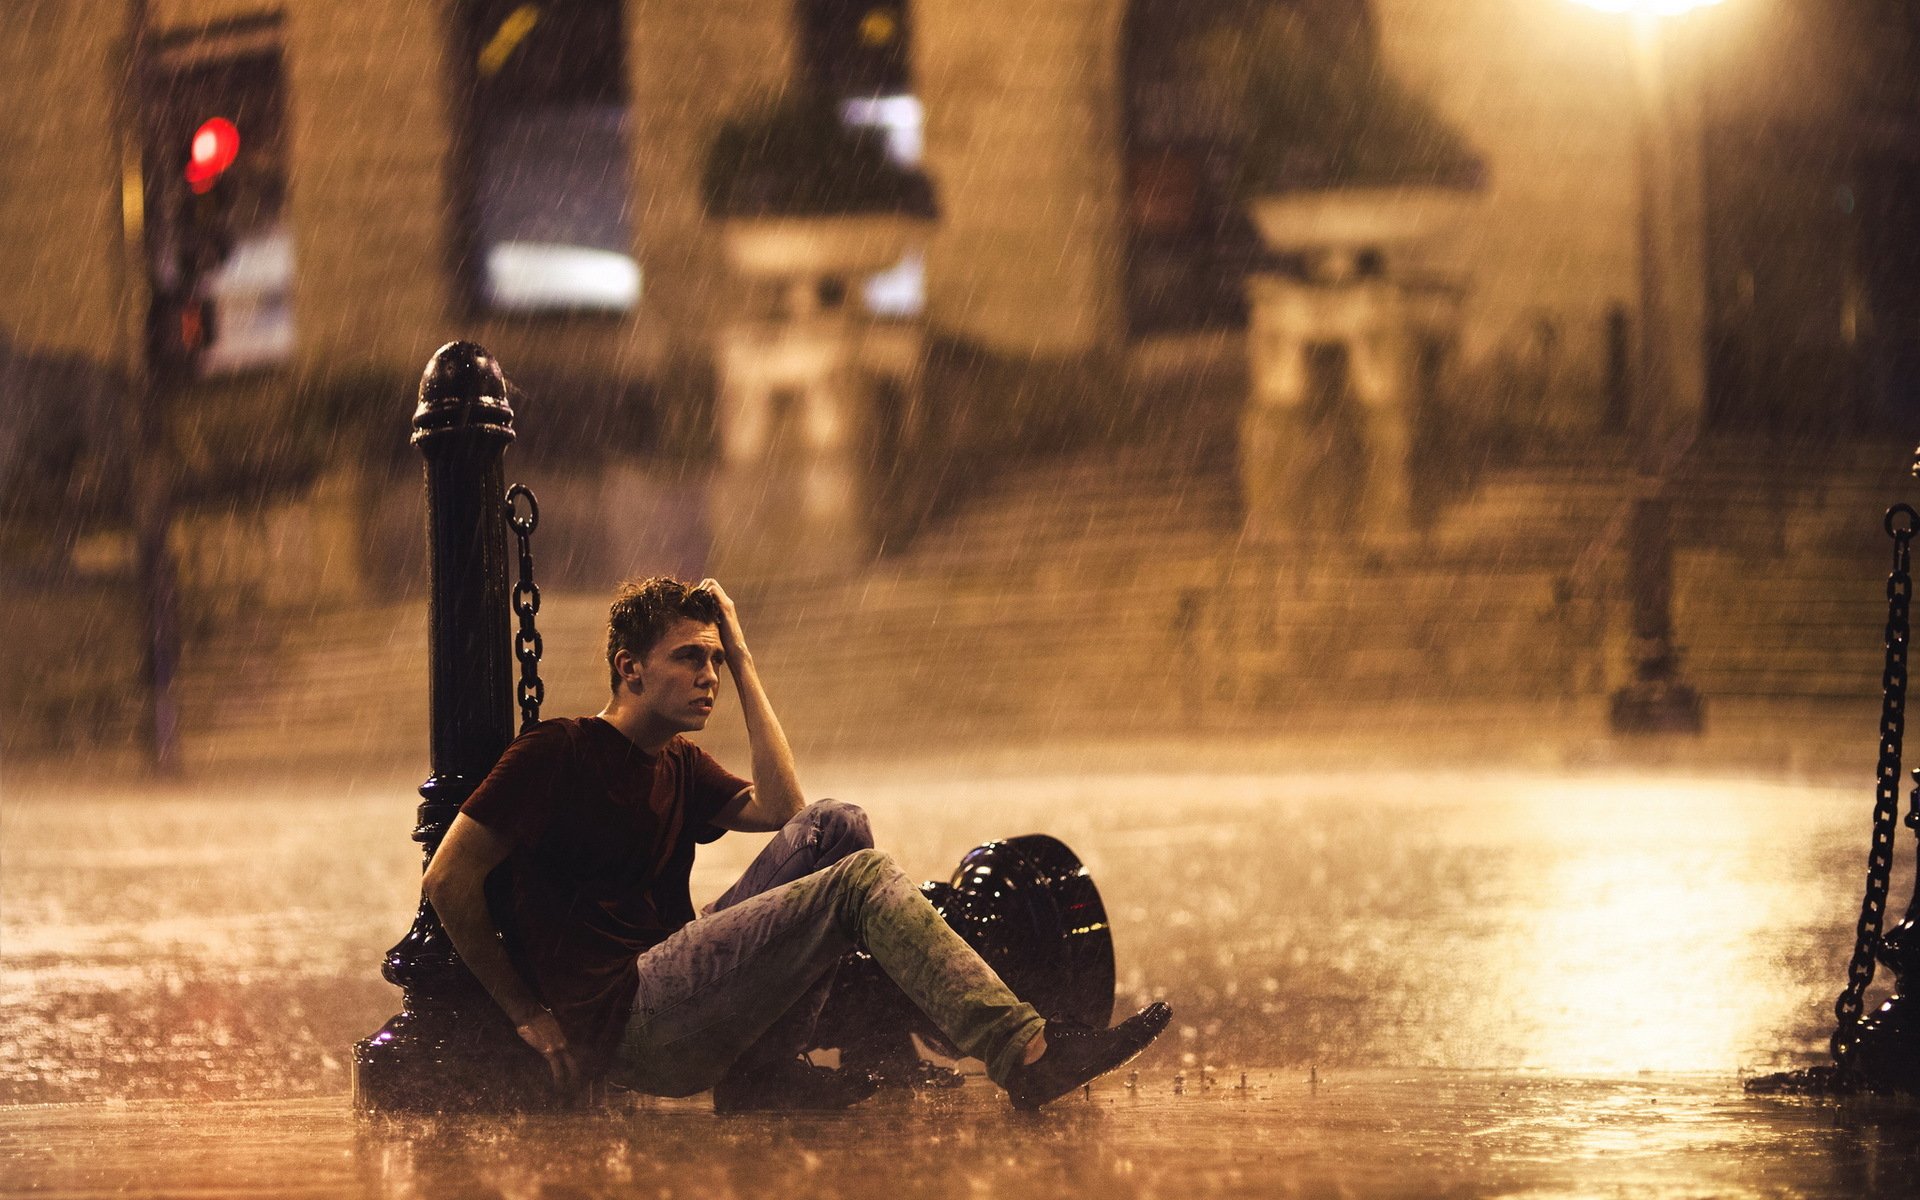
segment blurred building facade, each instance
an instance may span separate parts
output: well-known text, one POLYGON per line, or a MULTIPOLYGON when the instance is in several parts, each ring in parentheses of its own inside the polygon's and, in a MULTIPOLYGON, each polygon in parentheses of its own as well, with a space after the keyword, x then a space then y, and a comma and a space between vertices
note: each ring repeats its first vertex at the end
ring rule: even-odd
MULTIPOLYGON (((715 337, 745 301, 701 200, 702 161, 720 122, 796 85, 826 88, 932 180, 940 209, 923 251, 863 285, 865 317, 925 330, 924 404, 934 413, 921 467, 1041 458, 1114 444, 1171 446, 1172 475, 1230 456, 1248 385, 1246 275, 1260 253, 1223 179, 1220 120, 1190 47, 1199 31, 1273 5, 1336 15, 1365 29, 1384 65, 1460 129, 1485 168, 1473 205, 1427 264, 1460 283, 1456 346, 1419 403, 1479 460, 1446 463, 1440 497, 1463 503, 1500 447, 1521 464, 1541 446, 1601 462, 1624 429, 1640 262, 1630 43, 1618 18, 1562 0, 762 0, 446 0, 402 6, 365 0, 66 0, 15 13, 0 46, 0 128, 16 180, 0 193, 0 326, 10 389, 27 398, 7 449, 17 461, 44 451, 50 431, 79 423, 64 459, 17 472, 66 497, 110 490, 152 292, 151 247, 195 219, 154 202, 180 190, 129 176, 144 149, 149 174, 209 116, 241 111, 240 196, 212 280, 213 342, 168 413, 187 491, 177 543, 205 612, 363 604, 412 570, 410 510, 396 512, 366 480, 383 454, 401 459, 407 384, 436 345, 457 336, 487 344, 528 391, 526 460, 585 509, 568 578, 590 585, 637 565, 698 566, 709 541, 736 535, 703 499, 701 474, 713 456, 715 337), (127 89, 132 21, 144 22, 158 89, 127 89), (651 533, 605 513, 647 512, 651 533)), ((1669 247, 1676 410, 1697 430, 1838 438, 1909 428, 1920 416, 1920 138, 1915 126, 1916 20, 1900 3, 1731 0, 1669 26, 1679 176, 1669 247)), ((19 530, 33 504, 16 503, 11 558, 44 576, 110 579, 125 566, 124 541, 104 515, 49 543, 19 530)))

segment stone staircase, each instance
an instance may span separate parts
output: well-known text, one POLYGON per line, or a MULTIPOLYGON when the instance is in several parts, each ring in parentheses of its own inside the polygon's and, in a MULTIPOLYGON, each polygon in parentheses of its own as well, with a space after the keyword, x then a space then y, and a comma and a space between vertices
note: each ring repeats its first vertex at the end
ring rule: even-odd
POLYGON ((1920 503, 1920 489, 1908 475, 1906 456, 1896 444, 1872 443, 1800 453, 1775 462, 1741 447, 1739 486, 1721 490, 1717 510, 1699 504, 1676 564, 1675 615, 1696 684, 1713 697, 1871 703, 1881 690, 1891 542, 1881 524, 1888 506, 1902 501, 1920 503), (1715 539, 1703 525, 1709 522, 1722 533, 1715 539))
POLYGON ((1675 594, 1675 619, 1684 645, 1686 676, 1710 698, 1868 702, 1880 693, 1886 616, 1885 564, 1875 565, 1856 556, 1797 557, 1762 563, 1729 553, 1702 552, 1684 556, 1675 594))
MULTIPOLYGON (((1146 449, 1089 455, 1025 468, 854 580, 749 584, 737 589, 761 669, 797 745, 853 751, 908 745, 962 745, 982 739, 1120 735, 1179 724, 1235 724, 1249 711, 1376 699, 1551 692, 1566 669, 1526 649, 1554 619, 1553 573, 1533 568, 1467 576, 1422 552, 1389 562, 1337 561, 1303 571, 1298 553, 1243 547, 1235 487, 1224 464, 1166 463, 1146 449)), ((308 614, 224 632, 191 655, 182 689, 190 760, 205 766, 295 757, 371 763, 424 758, 426 714, 424 603, 417 596, 372 610, 308 614)), ((604 703, 603 595, 561 593, 542 598, 550 713, 591 712, 604 703)))
MULTIPOLYGON (((1890 545, 1879 522, 1889 504, 1920 496, 1907 475, 1905 454, 1883 442, 1788 446, 1757 436, 1718 434, 1701 439, 1669 484, 1675 564, 1674 618, 1688 679, 1712 700, 1866 703, 1879 694, 1890 545)), ((1559 594, 1598 599, 1613 615, 1603 669, 1617 683, 1625 669, 1623 630, 1626 601, 1619 550, 1634 477, 1622 446, 1599 444, 1582 461, 1546 461, 1492 473, 1467 502, 1441 515, 1431 532, 1436 551, 1464 570, 1555 564, 1568 575, 1559 594)))
MULTIPOLYGON (((1147 447, 1027 465, 853 580, 744 583, 736 589, 763 674, 797 747, 853 753, 963 746, 999 739, 1118 737, 1195 728, 1266 728, 1293 715, 1390 701, 1528 703, 1601 695, 1624 671, 1618 556, 1602 544, 1632 483, 1621 462, 1547 463, 1491 474, 1470 498, 1403 539, 1366 550, 1244 545, 1231 468, 1216 460, 1170 462, 1147 447)), ((1835 449, 1780 465, 1740 447, 1713 446, 1693 459, 1675 482, 1676 620, 1690 678, 1710 699, 1868 702, 1877 693, 1886 550, 1877 515, 1902 489, 1900 472, 1835 449)), ((375 764, 425 760, 427 709, 424 601, 417 595, 374 609, 280 617, 226 630, 191 655, 182 687, 190 760, 202 765, 296 758, 375 764)), ((604 595, 548 593, 541 612, 550 713, 592 712, 604 702, 604 595)), ((740 736, 717 721, 722 744, 740 736)))
POLYGON ((215 636, 188 647, 177 686, 182 716, 183 755, 190 766, 298 759, 351 765, 385 765, 410 748, 424 760, 428 712, 424 598, 377 607, 277 617, 224 628, 215 636))
POLYGON ((1566 567, 1604 530, 1619 508, 1631 477, 1622 462, 1594 464, 1549 464, 1494 472, 1482 479, 1470 497, 1438 514, 1427 537, 1430 552, 1459 567, 1566 567))
POLYGON ((1214 660, 1222 665, 1214 677, 1213 698, 1226 702, 1215 715, 1217 721, 1259 720, 1258 713, 1395 702, 1540 701, 1572 699, 1598 690, 1599 606, 1562 598, 1556 571, 1509 562, 1466 569, 1440 558, 1418 557, 1399 562, 1353 561, 1334 571, 1323 568, 1290 577, 1285 567, 1260 564, 1241 568, 1231 588, 1216 599, 1224 619, 1212 629, 1214 660))
MULTIPOLYGON (((1146 705, 1138 681, 1177 670, 1157 652, 1188 591, 1207 580, 1238 525, 1230 484, 1222 473, 1189 476, 1143 463, 1089 459, 1033 469, 922 536, 907 555, 886 559, 854 581, 773 582, 736 588, 760 667, 797 744, 854 744, 880 727, 891 737, 938 740, 1026 727, 1044 733, 1110 705, 1146 705)), ((425 604, 418 596, 375 609, 313 614, 226 631, 192 654, 181 688, 190 760, 203 765, 289 757, 383 760, 421 752, 427 735, 425 604)), ((605 702, 604 595, 548 593, 541 614, 550 713, 591 712, 605 702)))

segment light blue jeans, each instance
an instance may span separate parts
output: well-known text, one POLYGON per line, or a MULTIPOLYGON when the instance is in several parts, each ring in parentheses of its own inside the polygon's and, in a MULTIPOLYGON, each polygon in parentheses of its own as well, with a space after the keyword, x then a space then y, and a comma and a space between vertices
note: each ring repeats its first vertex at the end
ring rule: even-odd
POLYGON ((683 1097, 708 1089, 731 1071, 745 1071, 793 1057, 806 1047, 832 981, 833 968, 850 949, 861 947, 964 1053, 984 1060, 990 1078, 1003 1085, 1044 1023, 947 924, 889 856, 874 849, 864 813, 854 805, 828 800, 810 805, 783 828, 733 887, 696 919, 639 958, 639 993, 608 1078, 615 1084, 648 1094, 683 1097))

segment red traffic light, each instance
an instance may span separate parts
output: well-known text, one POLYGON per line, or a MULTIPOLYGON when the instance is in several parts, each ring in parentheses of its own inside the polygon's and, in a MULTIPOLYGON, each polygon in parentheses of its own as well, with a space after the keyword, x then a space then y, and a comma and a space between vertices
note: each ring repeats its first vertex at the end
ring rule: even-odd
POLYGON ((193 192, 199 194, 209 190, 221 174, 231 166, 237 157, 240 144, 239 131, 232 121, 216 116, 202 123, 192 137, 184 176, 193 192))

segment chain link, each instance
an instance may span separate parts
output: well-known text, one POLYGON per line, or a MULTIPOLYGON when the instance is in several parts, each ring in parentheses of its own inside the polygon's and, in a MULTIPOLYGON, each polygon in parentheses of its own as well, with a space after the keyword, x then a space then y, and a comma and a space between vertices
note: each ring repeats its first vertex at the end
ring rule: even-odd
POLYGON ((536 617, 540 609, 540 593, 534 579, 531 539, 538 525, 539 511, 535 494, 525 485, 515 484, 507 491, 508 520, 518 543, 519 575, 512 593, 512 607, 520 622, 514 641, 514 652, 521 668, 516 698, 522 718, 520 729, 523 733, 537 722, 545 693, 544 684, 538 673, 538 664, 543 652, 543 640, 536 626, 536 617), (526 515, 520 515, 518 500, 526 500, 526 515))
MULTIPOLYGON (((1886 652, 1874 820, 1866 886, 1856 930, 1856 941, 1847 972, 1848 983, 1833 1007, 1838 1023, 1830 1043, 1831 1054, 1842 1072, 1850 1070, 1866 989, 1872 983, 1893 862, 1896 821, 1898 817, 1912 589, 1910 544, 1920 520, 1913 507, 1899 503, 1888 510, 1883 525, 1894 543, 1892 568, 1887 582, 1888 618, 1885 630, 1886 652)), ((1920 808, 1906 818, 1910 826, 1920 820, 1920 808)), ((1916 790, 1914 803, 1920 806, 1920 789, 1916 790)))

